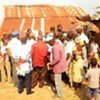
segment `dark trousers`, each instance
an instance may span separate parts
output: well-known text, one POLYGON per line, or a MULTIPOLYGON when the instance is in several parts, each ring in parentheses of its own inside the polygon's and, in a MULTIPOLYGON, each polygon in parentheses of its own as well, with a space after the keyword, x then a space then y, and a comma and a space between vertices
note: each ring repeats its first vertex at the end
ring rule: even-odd
POLYGON ((18 75, 18 93, 22 93, 25 85, 26 87, 27 94, 31 93, 31 73, 29 73, 24 76, 22 76, 18 75))
POLYGON ((67 84, 70 85, 69 81, 69 77, 68 76, 65 71, 64 73, 63 71, 62 75, 62 79, 66 85, 67 84))
POLYGON ((48 70, 46 75, 46 79, 47 85, 54 86, 55 86, 54 77, 54 75, 53 70, 48 70))
POLYGON ((37 67, 33 69, 31 83, 32 87, 34 88, 37 84, 39 81, 39 87, 42 87, 44 85, 44 81, 46 76, 47 71, 47 67, 37 67))
POLYGON ((73 82, 73 87, 76 89, 81 88, 82 84, 81 83, 73 82))

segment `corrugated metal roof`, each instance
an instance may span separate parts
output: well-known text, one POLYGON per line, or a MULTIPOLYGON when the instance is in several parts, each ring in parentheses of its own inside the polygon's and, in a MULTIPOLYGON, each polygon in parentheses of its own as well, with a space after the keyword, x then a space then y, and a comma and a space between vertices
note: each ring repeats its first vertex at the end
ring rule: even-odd
POLYGON ((18 14, 18 8, 14 6, 6 6, 5 9, 5 18, 18 18, 19 17, 18 14))
MULTIPOLYGON (((42 21, 41 23, 41 18, 26 18, 18 19, 20 18, 14 19, 15 18, 11 19, 10 18, 8 19, 4 19, 1 29, 3 30, 10 31, 8 30, 13 31, 14 30, 23 31, 30 28, 30 29, 37 30, 41 30, 41 26, 43 26, 42 21)), ((63 30, 68 30, 66 29, 74 28, 78 25, 80 21, 73 17, 47 17, 49 18, 44 18, 44 32, 49 32, 50 25, 51 26, 57 27, 58 24, 62 24, 63 26, 63 30)))
MULTIPOLYGON (((81 21, 80 22, 77 18, 76 20, 76 16, 81 16, 85 15, 85 13, 81 8, 77 7, 70 6, 66 7, 66 6, 61 7, 57 6, 43 5, 36 5, 32 6, 5 6, 5 18, 1 27, 1 32, 11 32, 15 30, 17 30, 21 32, 29 28, 31 29, 38 30, 43 30, 45 32, 49 32, 50 25, 51 26, 57 27, 58 24, 62 24, 63 26, 63 30, 65 30, 66 32, 67 29, 74 28, 78 25, 81 21)), ((98 28, 93 24, 89 23, 94 30, 98 32, 98 28)))
POLYGON ((21 26, 22 19, 4 19, 1 29, 2 30, 8 31, 19 30, 20 28, 20 24, 21 26))
POLYGON ((43 6, 36 5, 38 6, 34 5, 36 6, 5 6, 5 17, 8 18, 17 18, 15 17, 20 18, 21 18, 25 17, 23 18, 32 17, 56 17, 60 16, 58 17, 67 16, 75 16, 73 17, 78 16, 82 16, 86 14, 81 8, 72 6, 64 7, 65 6, 59 7, 61 6, 56 6, 42 5, 43 6))

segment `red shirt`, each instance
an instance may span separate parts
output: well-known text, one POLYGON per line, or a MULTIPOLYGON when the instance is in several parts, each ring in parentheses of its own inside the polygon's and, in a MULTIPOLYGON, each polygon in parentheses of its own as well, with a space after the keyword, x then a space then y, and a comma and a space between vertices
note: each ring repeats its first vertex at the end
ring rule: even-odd
POLYGON ((40 40, 38 42, 32 45, 32 52, 31 50, 32 57, 32 61, 33 67, 42 67, 46 65, 46 60, 47 62, 46 58, 47 59, 48 50, 48 46, 43 42, 40 40))

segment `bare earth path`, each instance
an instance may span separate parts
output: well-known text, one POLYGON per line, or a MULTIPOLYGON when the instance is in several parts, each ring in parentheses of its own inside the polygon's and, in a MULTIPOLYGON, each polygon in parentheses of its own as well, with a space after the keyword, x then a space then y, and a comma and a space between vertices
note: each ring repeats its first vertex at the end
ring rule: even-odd
MULTIPOLYGON (((0 100, 88 100, 85 95, 85 91, 84 87, 81 91, 78 92, 80 93, 77 93, 78 95, 75 94, 75 91, 74 91, 68 87, 63 84, 63 88, 64 98, 59 99, 61 98, 55 98, 54 94, 49 88, 48 90, 48 86, 44 86, 43 88, 38 88, 38 85, 36 88, 32 89, 34 92, 34 93, 30 95, 26 95, 26 91, 24 90, 25 91, 21 94, 18 94, 17 92, 17 88, 15 87, 12 86, 14 85, 7 83, 0 83, 0 100)), ((99 98, 98 100, 100 100, 99 98)))

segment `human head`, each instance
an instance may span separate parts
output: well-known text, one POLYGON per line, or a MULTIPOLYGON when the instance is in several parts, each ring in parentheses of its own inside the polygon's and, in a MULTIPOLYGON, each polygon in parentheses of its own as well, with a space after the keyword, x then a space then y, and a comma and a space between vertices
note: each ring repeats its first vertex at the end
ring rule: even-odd
POLYGON ((31 33, 32 33, 31 29, 27 29, 27 32, 26 30, 25 34, 27 37, 28 39, 31 33))
POLYGON ((21 38, 21 40, 22 44, 26 44, 27 40, 27 36, 25 35, 24 34, 21 38))
POLYGON ((92 67, 96 67, 97 63, 97 59, 95 58, 91 58, 90 64, 93 65, 90 67, 94 68, 92 67))
POLYGON ((13 37, 13 35, 11 34, 8 35, 8 40, 10 41, 13 37))
POLYGON ((33 33, 31 33, 29 37, 31 39, 35 40, 35 37, 33 33))
POLYGON ((56 39, 60 39, 60 38, 62 34, 61 32, 56 32, 54 36, 56 39))
POLYGON ((8 36, 9 35, 5 34, 4 33, 3 38, 7 38, 8 36))
POLYGON ((40 35, 39 35, 37 40, 40 41, 44 40, 42 39, 44 38, 40 35))
POLYGON ((19 39, 19 32, 17 31, 13 31, 15 32, 12 32, 13 37, 15 37, 19 39))
POLYGON ((32 30, 31 32, 31 29, 27 29, 26 35, 27 33, 28 35, 31 34, 32 30))
POLYGON ((67 36, 68 40, 72 40, 73 38, 73 34, 68 34, 67 36))
POLYGON ((77 26, 76 28, 76 32, 79 34, 81 34, 83 30, 81 26, 77 26))
POLYGON ((7 37, 2 39, 4 45, 7 45, 8 43, 8 38, 7 37))
POLYGON ((42 37, 43 35, 43 34, 41 30, 39 30, 38 33, 38 35, 42 37))
POLYGON ((63 43, 66 39, 67 41, 67 33, 63 33, 62 35, 61 33, 60 39, 63 43))
POLYGON ((61 32, 62 30, 62 26, 63 25, 59 24, 57 26, 57 31, 61 32))
POLYGON ((55 27, 51 26, 50 29, 51 32, 55 32, 55 27))
POLYGON ((46 38, 46 42, 52 46, 55 44, 55 37, 51 36, 47 36, 46 38))
POLYGON ((70 29, 68 29, 67 32, 67 34, 73 34, 74 32, 74 30, 70 29))
POLYGON ((87 31, 88 30, 88 26, 86 25, 83 26, 83 31, 87 31))

